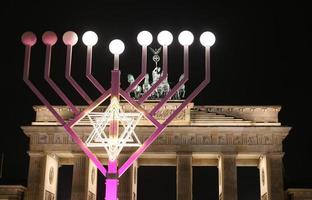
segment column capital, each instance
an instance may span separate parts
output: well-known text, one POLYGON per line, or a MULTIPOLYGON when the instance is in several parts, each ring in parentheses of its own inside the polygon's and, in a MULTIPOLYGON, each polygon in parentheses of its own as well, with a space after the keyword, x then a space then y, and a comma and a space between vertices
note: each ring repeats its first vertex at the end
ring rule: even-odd
POLYGON ((265 156, 272 158, 283 158, 285 154, 284 152, 266 152, 268 153, 261 154, 259 158, 259 161, 263 160, 265 156))
POLYGON ((30 157, 42 157, 46 154, 43 152, 39 152, 29 151, 27 152, 30 157))
POLYGON ((220 152, 217 157, 218 159, 225 158, 236 158, 238 154, 234 152, 220 152))

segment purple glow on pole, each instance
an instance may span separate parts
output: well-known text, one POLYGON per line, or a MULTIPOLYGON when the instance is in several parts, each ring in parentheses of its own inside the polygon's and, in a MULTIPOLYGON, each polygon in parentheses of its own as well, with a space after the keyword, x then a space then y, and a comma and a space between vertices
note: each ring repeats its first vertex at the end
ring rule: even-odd
POLYGON ((81 96, 89 105, 92 104, 93 101, 92 100, 87 94, 73 78, 71 75, 71 71, 72 57, 72 45, 67 45, 66 63, 65 77, 81 96))
POLYGON ((128 88, 124 91, 127 93, 129 93, 134 90, 134 89, 144 78, 146 74, 147 64, 147 46, 142 46, 142 54, 141 73, 135 80, 132 84, 128 86, 128 88))
POLYGON ((152 116, 156 114, 163 105, 179 90, 182 85, 186 83, 189 78, 189 50, 188 46, 184 46, 184 71, 183 75, 184 75, 183 79, 178 82, 169 92, 152 110, 150 113, 152 116))
POLYGON ((139 104, 141 104, 153 93, 162 82, 166 79, 168 74, 167 71, 167 61, 168 63, 167 54, 168 46, 163 46, 163 74, 155 84, 151 86, 150 90, 149 90, 145 93, 143 95, 138 101, 139 104))
MULTIPOLYGON (((108 172, 106 178, 106 188, 105 199, 108 200, 117 200, 118 188, 118 179, 117 160, 110 160, 110 157, 108 160, 108 172)), ((119 60, 118 55, 114 54, 114 70, 112 70, 111 75, 112 79, 111 80, 111 99, 116 97, 119 102, 120 79, 119 63, 118 60, 119 60)), ((109 130, 109 138, 114 139, 118 139, 119 135, 119 121, 114 118, 113 119, 110 123, 109 130)))
POLYGON ((93 85, 102 93, 106 92, 105 91, 105 90, 102 86, 95 78, 92 74, 92 46, 88 45, 90 46, 87 46, 87 53, 86 70, 86 76, 93 85))
POLYGON ((118 188, 118 182, 119 184, 117 173, 117 162, 116 160, 114 161, 109 161, 108 164, 108 172, 105 184, 106 184, 105 200, 117 200, 118 188))

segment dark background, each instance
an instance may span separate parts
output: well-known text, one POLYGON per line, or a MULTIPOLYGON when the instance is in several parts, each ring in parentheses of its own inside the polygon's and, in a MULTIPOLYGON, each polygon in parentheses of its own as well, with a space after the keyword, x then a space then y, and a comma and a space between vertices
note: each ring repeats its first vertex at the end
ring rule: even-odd
MULTIPOLYGON (((308 6, 299 2, 287 3, 269 3, 264 1, 258 4, 251 4, 247 2, 224 3, 192 1, 187 2, 171 1, 104 1, 98 2, 84 1, 49 1, 12 1, 1 4, 1 83, 1 101, 2 111, 0 147, 5 156, 4 163, 3 176, 0 180, 1 184, 27 184, 28 159, 27 154, 29 140, 21 131, 20 126, 29 125, 34 119, 33 105, 41 104, 22 80, 24 48, 19 39, 24 31, 32 31, 38 36, 38 43, 33 49, 31 79, 54 104, 62 104, 43 80, 44 46, 40 40, 43 31, 52 30, 60 37, 53 50, 52 77, 76 104, 85 104, 64 79, 65 48, 61 41, 62 34, 70 29, 79 35, 79 42, 74 48, 73 73, 76 80, 81 82, 93 98, 99 95, 83 76, 86 49, 81 40, 82 34, 89 29, 95 31, 99 37, 98 43, 94 48, 94 59, 93 72, 106 88, 109 86, 110 72, 113 62, 113 56, 109 53, 108 46, 110 40, 117 38, 122 39, 127 47, 121 56, 120 65, 124 77, 122 84, 126 86, 126 73, 137 75, 140 69, 140 48, 136 41, 136 35, 142 30, 149 30, 154 36, 152 47, 158 47, 155 37, 162 30, 168 30, 173 33, 174 41, 169 50, 169 82, 174 85, 182 69, 182 49, 177 40, 178 34, 183 30, 188 29, 194 33, 195 40, 190 49, 190 62, 191 80, 187 85, 187 91, 191 91, 203 76, 203 48, 199 43, 198 38, 203 31, 211 31, 215 33, 217 40, 211 51, 212 81, 194 101, 198 105, 282 105, 279 118, 282 125, 293 127, 284 142, 284 168, 285 188, 304 187, 312 187, 312 168, 311 164, 312 146, 310 120, 311 106, 308 97, 311 93, 310 73, 311 63, 311 12, 308 6)), ((153 64, 149 62, 149 71, 153 69, 153 64)))

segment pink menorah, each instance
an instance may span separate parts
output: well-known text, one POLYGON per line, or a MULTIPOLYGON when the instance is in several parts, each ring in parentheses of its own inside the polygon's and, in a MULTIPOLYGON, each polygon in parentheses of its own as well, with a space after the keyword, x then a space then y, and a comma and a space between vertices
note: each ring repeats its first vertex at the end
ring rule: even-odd
MULTIPOLYGON (((55 82, 51 79, 50 74, 52 46, 57 42, 57 37, 54 32, 48 31, 42 35, 42 41, 46 46, 46 54, 44 68, 44 78, 55 92, 71 110, 74 117, 67 121, 56 111, 48 100, 32 82, 29 78, 31 50, 32 47, 37 41, 36 35, 31 32, 25 32, 22 36, 22 42, 25 46, 25 54, 23 79, 30 88, 41 101, 50 111, 65 129, 72 139, 82 150, 106 178, 106 185, 105 200, 117 200, 118 180, 133 163, 163 132, 170 123, 204 88, 210 81, 210 47, 215 43, 215 36, 210 32, 201 33, 200 40, 205 49, 205 78, 181 103, 173 113, 169 114, 165 120, 161 122, 155 118, 155 114, 173 97, 182 85, 188 81, 189 77, 189 47, 193 42, 194 38, 192 33, 188 31, 184 31, 180 33, 178 39, 184 50, 183 77, 169 92, 165 97, 158 101, 155 107, 149 111, 144 109, 142 105, 157 88, 168 76, 168 46, 173 42, 173 37, 171 33, 167 31, 163 31, 158 34, 157 39, 163 49, 162 66, 163 71, 162 75, 157 82, 152 85, 150 89, 146 92, 137 100, 133 99, 130 94, 144 78, 147 72, 147 46, 151 44, 153 37, 148 31, 143 31, 138 34, 138 42, 142 47, 142 57, 141 72, 134 82, 125 89, 120 88, 119 56, 124 50, 124 45, 122 41, 118 40, 114 40, 110 43, 109 48, 114 55, 114 67, 111 73, 111 87, 107 90, 98 82, 92 74, 92 48, 97 42, 97 35, 91 31, 86 32, 81 39, 87 47, 86 74, 87 79, 99 90, 101 94, 97 99, 93 100, 90 97, 74 79, 71 75, 72 48, 77 43, 78 39, 77 34, 71 31, 64 33, 63 37, 63 41, 67 48, 65 77, 74 88, 88 104, 87 108, 83 110, 79 110, 71 101, 55 82), (118 105, 120 97, 127 101, 131 105, 155 126, 155 130, 133 153, 121 166, 118 166, 118 156, 108 158, 108 166, 106 169, 94 153, 90 149, 73 128, 77 123, 89 114, 109 97, 112 104, 118 105)), ((108 143, 118 139, 120 122, 118 118, 113 118, 109 123, 109 128, 108 143)))

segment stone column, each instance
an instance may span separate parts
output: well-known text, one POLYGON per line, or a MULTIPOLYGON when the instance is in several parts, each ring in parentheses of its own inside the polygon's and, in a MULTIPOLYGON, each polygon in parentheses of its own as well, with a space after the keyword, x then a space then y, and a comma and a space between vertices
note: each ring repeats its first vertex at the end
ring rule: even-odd
POLYGON ((38 200, 40 199, 39 196, 43 196, 42 191, 43 191, 41 182, 43 174, 43 164, 44 158, 43 154, 39 154, 29 153, 30 158, 29 159, 28 179, 27 190, 26 188, 25 195, 25 200, 38 200))
POLYGON ((76 155, 75 158, 73 170, 72 190, 71 195, 71 199, 74 200, 95 200, 96 198, 97 184, 97 169, 92 162, 86 156, 82 155, 76 155))
MULTIPOLYGON (((137 198, 137 178, 138 164, 136 160, 131 167, 119 178, 118 196, 118 200, 136 200, 137 198)), ((128 157, 129 156, 124 155, 120 155, 118 160, 119 160, 120 165, 126 161, 128 157)))
POLYGON ((25 200, 33 200, 56 199, 57 186, 58 170, 58 158, 53 154, 46 154, 48 155, 40 154, 30 154, 29 170, 28 181, 28 186, 27 190, 25 194, 25 200))
POLYGON ((192 153, 182 153, 178 152, 177 155, 176 183, 177 187, 177 200, 192 200, 192 153))
POLYGON ((259 160, 260 183, 260 190, 261 200, 284 200, 283 176, 283 160, 282 162, 283 154, 281 153, 276 153, 274 154, 270 154, 262 155, 259 160))
POLYGON ((222 200, 237 200, 237 175, 236 158, 236 154, 224 154, 219 156, 218 162, 219 180, 219 199, 222 200))

